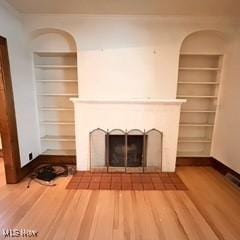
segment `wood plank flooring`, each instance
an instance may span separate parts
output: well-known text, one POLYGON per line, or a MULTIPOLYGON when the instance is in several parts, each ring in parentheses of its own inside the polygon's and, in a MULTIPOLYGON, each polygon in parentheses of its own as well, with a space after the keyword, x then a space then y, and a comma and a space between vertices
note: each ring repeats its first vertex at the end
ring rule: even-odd
POLYGON ((221 175, 211 168, 205 167, 181 167, 176 171, 188 187, 189 191, 115 191, 103 190, 99 191, 83 190, 65 190, 70 177, 58 179, 56 187, 46 187, 33 182, 30 188, 26 189, 27 179, 16 185, 8 185, 0 184, 0 235, 2 228, 21 228, 37 230, 39 234, 37 239, 46 240, 59 240, 63 239, 70 240, 77 239, 86 240, 91 239, 102 240, 115 239, 113 240, 128 239, 151 240, 178 240, 184 239, 212 240, 223 239, 236 240, 240 239, 240 193, 238 189, 224 179, 221 175))

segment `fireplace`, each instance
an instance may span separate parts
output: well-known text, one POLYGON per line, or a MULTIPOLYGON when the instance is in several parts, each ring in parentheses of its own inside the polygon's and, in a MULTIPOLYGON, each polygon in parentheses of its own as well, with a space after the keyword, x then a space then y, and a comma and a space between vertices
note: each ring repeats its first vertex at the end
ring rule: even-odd
POLYGON ((91 170, 122 171, 126 171, 130 172, 135 171, 139 172, 150 171, 162 171, 162 133, 156 129, 152 129, 148 131, 142 131, 138 129, 133 129, 129 131, 124 131, 120 129, 108 130, 106 131, 102 129, 96 129, 90 132, 90 154, 91 170))
MULTIPOLYGON (((143 160, 144 166, 138 167, 139 169, 144 167, 144 171, 149 170, 151 166, 156 167, 162 171, 171 172, 175 171, 179 126, 180 111, 181 105, 186 100, 178 99, 127 99, 123 98, 119 99, 107 99, 85 98, 76 98, 71 99, 74 103, 76 143, 76 161, 78 170, 88 170, 95 169, 109 170, 119 168, 110 166, 108 159, 108 155, 106 139, 106 135, 112 131, 106 129, 114 129, 118 128, 122 129, 124 133, 114 134, 119 135, 124 135, 129 132, 125 129, 137 129, 141 130, 144 139, 146 140, 144 146, 143 160), (162 132, 160 135, 157 131, 149 131, 154 128, 162 132), (160 139, 159 135, 163 136, 160 139)), ((130 170, 136 168, 125 166, 120 168, 130 170)), ((139 135, 140 133, 132 132, 131 135, 139 135)))

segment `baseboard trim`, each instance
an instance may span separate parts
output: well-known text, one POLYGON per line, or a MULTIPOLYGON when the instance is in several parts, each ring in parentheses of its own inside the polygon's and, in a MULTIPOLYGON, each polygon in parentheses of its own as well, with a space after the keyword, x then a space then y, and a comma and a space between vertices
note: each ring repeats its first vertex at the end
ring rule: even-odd
POLYGON ((177 157, 176 162, 176 166, 200 166, 198 167, 204 166, 208 166, 212 167, 216 170, 223 175, 227 175, 225 174, 230 173, 234 176, 240 180, 240 174, 235 171, 227 166, 216 159, 212 157, 177 157))
POLYGON ((212 159, 212 167, 216 170, 223 175, 227 175, 225 174, 230 173, 234 176, 240 180, 240 174, 235 171, 219 161, 217 159, 213 158, 212 159))
POLYGON ((60 155, 39 155, 38 158, 42 165, 43 164, 76 164, 76 156, 70 155, 72 156, 60 155))
MULTIPOLYGON (((240 180, 240 174, 230 168, 216 159, 212 157, 177 157, 176 162, 176 166, 210 166, 214 168, 216 170, 223 175, 224 175, 229 172, 230 173, 240 180)), ((33 169, 42 164, 76 164, 76 156, 52 155, 39 155, 39 156, 23 167, 21 169, 21 178, 19 181, 31 172, 33 169)))
POLYGON ((54 155, 40 155, 34 159, 26 165, 25 166, 21 168, 21 179, 19 179, 19 181, 29 174, 30 173, 37 167, 42 164, 71 164, 75 165, 76 163, 76 156, 55 155, 54 155))
POLYGON ((177 157, 176 162, 176 166, 212 166, 212 157, 177 157))

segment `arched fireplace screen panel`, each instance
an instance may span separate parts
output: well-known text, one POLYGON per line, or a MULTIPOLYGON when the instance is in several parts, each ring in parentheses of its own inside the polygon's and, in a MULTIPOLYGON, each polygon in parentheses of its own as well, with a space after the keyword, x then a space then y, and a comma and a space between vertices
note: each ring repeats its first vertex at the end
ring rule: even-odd
POLYGON ((127 135, 126 132, 120 129, 114 129, 112 130, 107 132, 106 139, 106 143, 107 161, 108 165, 107 167, 108 171, 113 172, 115 171, 120 172, 125 172, 126 168, 126 164, 127 160, 126 155, 127 135))
POLYGON ((151 129, 145 133, 146 145, 145 147, 146 151, 146 161, 144 165, 144 171, 147 172, 154 172, 156 171, 161 172, 162 168, 162 139, 163 133, 156 129, 151 129))
POLYGON ((98 128, 90 132, 90 160, 91 170, 95 170, 98 171, 103 170, 107 170, 106 153, 106 136, 107 132, 102 129, 98 128))
POLYGON ((114 129, 110 131, 106 131, 98 128, 90 132, 90 163, 92 171, 102 170, 111 171, 137 172, 152 171, 161 171, 162 161, 162 133, 156 129, 152 129, 146 132, 138 129, 133 129, 129 131, 124 131, 120 129, 114 129))
POLYGON ((145 162, 144 157, 145 156, 144 152, 145 140, 145 136, 144 132, 138 129, 133 129, 127 132, 127 158, 126 171, 129 172, 143 172, 144 162, 145 162))

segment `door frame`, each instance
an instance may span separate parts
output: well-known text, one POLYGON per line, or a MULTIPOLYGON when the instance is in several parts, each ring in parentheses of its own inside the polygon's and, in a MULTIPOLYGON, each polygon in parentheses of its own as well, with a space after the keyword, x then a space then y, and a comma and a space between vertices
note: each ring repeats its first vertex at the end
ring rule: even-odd
POLYGON ((5 170, 6 182, 9 183, 17 183, 22 177, 18 139, 17 126, 16 121, 13 92, 11 76, 9 60, 7 44, 6 38, 0 36, 0 97, 0 129, 2 141, 3 158, 5 170))

